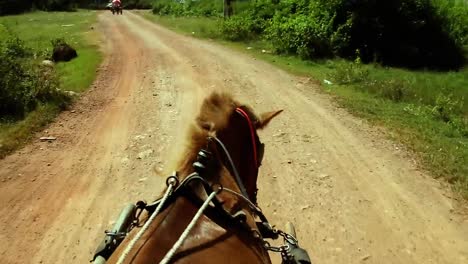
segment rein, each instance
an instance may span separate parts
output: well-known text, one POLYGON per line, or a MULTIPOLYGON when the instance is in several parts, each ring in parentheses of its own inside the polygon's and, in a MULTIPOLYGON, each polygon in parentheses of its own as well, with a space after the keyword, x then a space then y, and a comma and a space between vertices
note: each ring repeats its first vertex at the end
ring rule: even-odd
MULTIPOLYGON (((276 239, 279 235, 283 236, 284 232, 273 229, 259 207, 250 200, 236 168, 227 149, 221 141, 215 137, 209 137, 209 140, 214 140, 221 148, 227 157, 238 185, 241 191, 241 193, 225 188, 219 184, 211 185, 196 172, 189 175, 179 183, 176 172, 166 180, 167 189, 163 197, 151 206, 158 205, 150 217, 134 238, 129 243, 122 254, 119 258, 117 264, 122 264, 143 234, 149 227, 159 213, 167 207, 167 203, 169 199, 173 198, 174 194, 185 187, 187 187, 189 182, 196 180, 201 181, 202 185, 209 196, 203 203, 192 220, 177 241, 161 261, 160 264, 167 264, 186 239, 194 226, 201 216, 212 202, 219 211, 230 221, 234 221, 244 226, 247 231, 252 233, 252 237, 260 242, 266 250, 270 250, 275 251, 263 237, 265 236, 276 239), (223 191, 227 192, 240 198, 247 203, 255 215, 259 217, 261 222, 256 224, 260 231, 253 229, 245 224, 245 213, 241 210, 234 215, 228 213, 217 199, 217 195, 223 191)), ((199 154, 198 159, 194 164, 195 169, 206 168, 206 164, 195 165, 201 161, 204 163, 208 162, 205 155, 208 153, 202 150, 199 154)), ((256 149, 254 146, 254 153, 256 157, 256 149)), ((280 253, 288 248, 282 248, 280 253)), ((250 119, 248 119, 250 126, 251 124, 250 119)), ((203 173, 203 171, 198 172, 203 173)))
MULTIPOLYGON (((291 259, 291 250, 298 246, 297 239, 293 236, 282 231, 272 227, 259 207, 251 201, 234 163, 225 145, 217 137, 209 137, 208 141, 214 141, 223 151, 228 160, 241 193, 225 188, 219 184, 215 184, 211 185, 200 175, 203 174, 209 165, 211 153, 202 149, 198 154, 197 160, 193 165, 196 171, 179 182, 176 172, 166 180, 167 189, 163 197, 150 205, 144 204, 143 208, 150 212, 155 205, 156 207, 149 218, 133 239, 132 239, 119 257, 117 264, 122 264, 125 260, 138 241, 147 230, 158 214, 166 208, 180 193, 199 200, 201 205, 193 218, 176 242, 161 260, 160 264, 168 264, 178 250, 182 245, 201 216, 208 210, 215 211, 218 216, 223 217, 225 221, 236 224, 241 227, 245 231, 251 234, 253 240, 259 242, 265 250, 281 253, 284 262, 291 259), (219 194, 224 191, 240 198, 249 206, 255 216, 260 219, 260 222, 256 222, 257 228, 256 230, 246 223, 246 215, 243 210, 239 210, 235 214, 231 214, 224 209, 221 202, 217 199, 219 194), (196 180, 200 182, 208 195, 207 199, 203 200, 193 194, 189 188, 189 183, 196 180), (277 239, 280 235, 283 237, 286 243, 284 246, 276 247, 272 246, 265 238, 277 239)), ((255 136, 255 131, 251 120, 246 112, 239 107, 235 110, 248 121, 252 141, 254 160, 258 170, 260 164, 257 153, 258 151, 255 136)))

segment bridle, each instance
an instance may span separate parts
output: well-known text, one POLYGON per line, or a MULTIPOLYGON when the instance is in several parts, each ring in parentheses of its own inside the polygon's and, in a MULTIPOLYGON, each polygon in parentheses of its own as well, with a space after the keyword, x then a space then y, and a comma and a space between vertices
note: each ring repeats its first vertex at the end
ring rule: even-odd
POLYGON ((255 135, 255 129, 252 121, 246 111, 239 107, 235 109, 237 113, 238 113, 245 118, 248 124, 250 132, 252 142, 253 150, 253 156, 257 169, 261 166, 262 158, 263 160, 264 149, 264 145, 263 143, 259 143, 258 147, 257 145, 257 141, 255 135))
MULTIPOLYGON (((239 107, 235 110, 241 117, 245 118, 248 124, 249 129, 253 151, 254 170, 258 178, 258 169, 261 165, 261 162, 263 158, 264 148, 264 144, 260 142, 256 133, 253 122, 249 116, 246 111, 239 107)), ((251 202, 256 203, 256 197, 250 197, 240 176, 236 166, 234 163, 228 150, 222 141, 216 137, 208 137, 208 145, 211 141, 222 150, 222 152, 227 159, 228 163, 233 175, 236 182, 240 190, 241 194, 251 202)), ((206 151, 205 154, 209 154, 206 151)))
MULTIPOLYGON (((237 184, 241 193, 225 188, 218 184, 209 184, 201 175, 204 171, 197 171, 197 167, 205 169, 207 164, 201 164, 209 161, 206 155, 210 153, 204 149, 200 151, 196 162, 193 164, 196 171, 179 183, 176 172, 165 181, 168 187, 163 197, 155 202, 151 205, 144 204, 141 208, 149 211, 153 211, 150 217, 130 243, 120 257, 118 263, 122 263, 137 241, 147 229, 160 211, 167 207, 166 200, 173 200, 181 193, 187 195, 191 195, 189 186, 189 182, 194 181, 200 182, 209 196, 206 200, 202 201, 201 205, 195 216, 174 245, 160 262, 165 264, 169 262, 179 248, 187 237, 190 231, 201 216, 205 211, 210 209, 210 203, 214 204, 214 210, 218 212, 220 216, 235 224, 237 224, 245 231, 252 233, 252 238, 260 242, 267 251, 280 252, 284 260, 290 259, 290 245, 297 246, 297 239, 293 236, 272 227, 259 207, 253 203, 246 190, 243 182, 239 175, 238 171, 226 147, 221 140, 215 137, 208 137, 208 142, 215 142, 222 150, 227 158, 237 184), (244 200, 251 209, 253 214, 259 218, 261 222, 256 222, 258 230, 253 229, 246 224, 245 215, 242 210, 233 215, 229 213, 222 207, 222 203, 217 198, 218 194, 224 191, 226 191, 244 200), (286 246, 275 247, 270 245, 264 238, 277 239, 281 235, 287 242, 286 246)), ((246 111, 238 107, 235 112, 239 114, 247 121, 252 142, 254 166, 257 174, 263 158, 264 146, 259 140, 252 121, 246 111)), ((138 219, 139 214, 135 217, 138 219)))

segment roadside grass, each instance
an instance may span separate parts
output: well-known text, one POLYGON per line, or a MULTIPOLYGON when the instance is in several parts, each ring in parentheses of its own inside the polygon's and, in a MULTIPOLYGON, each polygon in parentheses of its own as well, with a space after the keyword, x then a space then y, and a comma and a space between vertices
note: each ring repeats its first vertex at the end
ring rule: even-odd
POLYGON ((28 115, 25 119, 15 122, 4 122, 0 123, 0 158, 5 156, 19 147, 26 143, 31 136, 33 131, 38 131, 53 120, 60 110, 56 105, 52 104, 46 104, 42 105, 39 105, 36 110, 28 114, 28 115))
POLYGON ((224 40, 217 29, 219 20, 211 18, 155 16, 149 12, 141 14, 146 18, 181 33, 197 37, 214 39, 232 48, 248 53, 255 57, 266 61, 294 74, 311 77, 320 82, 324 91, 333 95, 337 101, 355 115, 366 119, 377 125, 386 127, 390 138, 404 144, 416 154, 424 167, 437 178, 443 178, 453 184, 456 191, 468 199, 468 66, 456 72, 438 72, 422 70, 418 71, 380 66, 376 64, 363 64, 358 61, 352 62, 336 59, 330 60, 304 61, 297 57, 273 54, 269 44, 262 40, 246 42, 229 42, 224 40))
POLYGON ((186 17, 164 16, 158 16, 154 15, 149 11, 142 11, 136 12, 149 20, 167 27, 176 32, 184 34, 193 35, 199 38, 221 39, 221 35, 218 29, 218 22, 223 18, 195 17, 186 17))
POLYGON ((67 63, 57 63, 56 68, 58 73, 61 78, 61 86, 63 90, 68 90, 78 92, 86 90, 94 79, 95 71, 101 60, 101 55, 98 49, 96 33, 89 28, 96 22, 97 13, 93 11, 80 11, 78 12, 37 12, 21 15, 0 17, 0 24, 3 25, 3 30, 0 30, 0 37, 4 36, 10 32, 16 35, 26 43, 26 45, 36 51, 38 59, 44 59, 51 56, 52 52, 52 46, 51 41, 55 39, 63 39, 77 50, 78 57, 67 63))
MULTIPOLYGON (((78 12, 37 12, 20 15, 0 17, 0 39, 14 34, 24 41, 27 46, 33 49, 35 59, 37 63, 47 58, 51 57, 52 51, 51 41, 55 39, 63 39, 77 50, 78 57, 67 63, 59 63, 55 66, 57 73, 60 77, 60 89, 79 93, 86 90, 95 78, 96 70, 102 59, 98 46, 98 34, 91 29, 91 25, 96 22, 97 13, 92 11, 80 11, 78 12)), ((22 120, 5 120, 0 118, 0 158, 21 146, 29 140, 34 132, 39 130, 54 119, 60 111, 59 104, 47 103, 38 106, 36 110, 30 113, 22 120)))

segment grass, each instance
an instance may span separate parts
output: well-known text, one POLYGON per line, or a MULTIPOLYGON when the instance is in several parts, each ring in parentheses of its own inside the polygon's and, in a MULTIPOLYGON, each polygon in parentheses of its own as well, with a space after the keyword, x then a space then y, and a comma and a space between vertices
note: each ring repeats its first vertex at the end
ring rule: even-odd
POLYGON ((218 28, 218 22, 223 19, 221 18, 195 17, 186 17, 164 16, 157 16, 148 11, 144 11, 139 13, 140 14, 147 19, 154 22, 165 26, 176 32, 184 34, 188 34, 193 35, 200 38, 210 38, 217 39, 221 38, 218 28))
POLYGON ((285 70, 298 75, 309 76, 321 82, 324 90, 334 96, 338 102, 355 115, 369 120, 374 124, 386 127, 391 138, 404 144, 418 155, 421 162, 434 176, 443 178, 450 182, 466 199, 468 196, 468 67, 456 72, 415 71, 396 68, 388 68, 373 64, 365 65, 337 59, 316 61, 305 61, 293 56, 283 56, 261 51, 271 49, 267 42, 260 40, 249 42, 228 42, 222 39, 218 29, 218 20, 209 18, 156 16, 148 12, 142 15, 146 18, 181 33, 197 37, 214 39, 232 48, 242 51, 269 62, 285 70), (334 84, 325 84, 325 80, 330 81, 334 84))
MULTIPOLYGON (((78 57, 67 63, 59 63, 55 66, 60 79, 60 89, 68 91, 81 92, 87 89, 95 78, 96 70, 101 61, 102 57, 98 49, 97 39, 98 35, 90 27, 96 22, 97 13, 92 11, 80 11, 78 12, 37 12, 20 15, 0 17, 0 37, 5 37, 11 34, 16 35, 25 42, 27 46, 33 49, 38 62, 51 56, 52 48, 51 40, 61 38, 77 50, 78 57)), ((59 106, 51 103, 40 106, 22 120, 11 122, 3 121, 0 125, 0 158, 21 146, 31 138, 33 132, 38 131, 55 118, 60 111, 59 106)))
POLYGON ((0 157, 2 157, 21 146, 30 138, 32 132, 39 130, 52 121, 59 112, 59 108, 55 105, 51 104, 46 104, 44 105, 40 105, 36 110, 32 112, 24 119, 20 121, 12 123, 0 123, 0 157))
POLYGON ((96 22, 96 12, 90 11, 81 11, 79 12, 37 12, 21 15, 0 17, 0 23, 2 30, 0 30, 0 37, 10 32, 16 35, 21 39, 25 41, 27 45, 37 51, 39 57, 43 57, 51 56, 52 49, 51 40, 59 38, 63 39, 77 50, 78 57, 67 63, 58 63, 57 68, 58 73, 62 78, 61 83, 62 89, 78 92, 83 91, 91 84, 94 79, 95 70, 98 66, 101 60, 101 55, 98 50, 96 33, 90 29, 91 25, 96 22))

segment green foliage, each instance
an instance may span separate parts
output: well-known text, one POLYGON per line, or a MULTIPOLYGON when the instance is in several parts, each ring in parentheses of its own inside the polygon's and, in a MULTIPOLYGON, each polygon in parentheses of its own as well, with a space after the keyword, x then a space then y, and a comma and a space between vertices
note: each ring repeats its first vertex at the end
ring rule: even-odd
POLYGON ((453 129, 454 130, 458 132, 458 135, 455 136, 461 137, 468 138, 468 121, 466 118, 456 117, 452 117, 452 119, 449 123, 453 129))
POLYGON ((270 40, 277 52, 292 54, 298 54, 301 58, 306 59, 325 57, 331 55, 330 50, 330 44, 328 38, 328 28, 318 16, 300 14, 293 16, 285 17, 281 15, 277 14, 271 21, 267 29, 265 35, 268 40, 270 40))
MULTIPOLYGON (((384 126, 392 138, 404 144, 414 151, 424 165, 435 177, 444 177, 468 198, 468 102, 468 68, 446 72, 387 67, 377 63, 362 63, 362 53, 352 53, 353 62, 337 58, 331 60, 327 59, 303 60, 294 55, 289 56, 258 52, 258 50, 269 47, 270 42, 263 39, 249 42, 250 49, 245 52, 265 60, 284 69, 303 76, 310 76, 316 80, 331 80, 333 84, 324 84, 324 89, 333 94, 337 100, 351 112, 380 126, 384 126), (344 81, 337 81, 340 77, 344 81)), ((202 18, 181 18, 153 16, 149 18, 184 33, 199 32, 198 28, 207 27, 213 28, 220 19, 202 18)), ((298 14, 298 8, 280 9, 281 5, 288 6, 291 0, 283 0, 278 5, 270 4, 264 7, 274 9, 267 23, 274 15, 288 17, 293 13, 298 14)), ((240 16, 246 16, 254 12, 252 5, 248 9, 236 14, 240 16)), ((245 51, 245 43, 230 43, 229 45, 245 51)), ((352 27, 353 19, 347 19, 344 27, 352 27)), ((336 33, 332 24, 331 36, 336 33)), ((344 28, 342 32, 350 32, 348 28, 344 28)), ((326 14, 328 9, 323 8, 322 12, 326 14)), ((352 42, 343 41, 345 46, 352 42)), ((353 36, 347 35, 349 40, 353 36)))
POLYGON ((432 0, 437 9, 437 15, 446 19, 445 23, 441 25, 446 33, 447 31, 458 45, 468 45, 468 3, 463 0, 432 0))
POLYGON ((16 58, 21 59, 31 54, 31 51, 25 46, 24 41, 23 41, 17 37, 10 37, 5 40, 4 39, 2 45, 1 43, 2 50, 1 50, 3 54, 7 59, 10 58, 16 58))
POLYGON ((217 39, 221 39, 219 25, 221 18, 211 17, 190 17, 160 16, 156 16, 150 13, 141 13, 142 16, 151 21, 153 21, 166 27, 170 28, 170 29, 183 34, 189 34, 196 37, 203 38, 217 39))
POLYGON ((153 13, 159 15, 189 16, 204 16, 208 17, 215 16, 220 16, 223 10, 222 2, 214 2, 209 0, 189 1, 182 2, 178 2, 171 0, 157 0, 153 5, 153 13))
POLYGON ((0 95, 1 99, 0 106, 0 158, 26 143, 34 131, 38 131, 54 119, 60 111, 69 101, 68 91, 81 92, 88 88, 94 79, 98 67, 102 58, 97 45, 98 41, 98 32, 89 30, 91 25, 96 21, 97 12, 81 11, 72 13, 56 12, 33 12, 21 15, 0 17, 0 95), (55 38, 65 39, 79 51, 79 57, 69 62, 56 64, 52 67, 41 65, 41 61, 50 55, 52 48, 51 40, 55 38), (61 27, 65 25, 74 25, 70 27, 61 27))
MULTIPOLYGON (((447 70, 458 69, 464 65, 465 61, 463 46, 468 44, 468 5, 462 2, 453 0, 390 0, 386 1, 370 0, 353 1, 343 0, 286 0, 280 1, 259 0, 250 2, 242 1, 233 3, 235 16, 220 24, 220 30, 225 39, 239 41, 264 36, 278 53, 296 54, 305 59, 310 59, 336 56, 348 59, 354 59, 355 51, 359 50, 360 58, 364 63, 377 62, 384 65, 447 70)), ((207 0, 195 1, 187 1, 182 4, 171 0, 161 0, 155 2, 153 13, 163 15, 188 16, 209 16, 222 13, 222 6, 214 3, 222 3, 207 0), (206 12, 211 9, 214 13, 206 12)))
POLYGON ((224 39, 235 41, 247 40, 252 39, 256 36, 254 28, 257 27, 253 20, 250 19, 246 16, 234 16, 229 19, 222 22, 220 28, 221 33, 224 39))
POLYGON ((398 79, 390 79, 388 80, 374 80, 368 81, 364 83, 365 89, 381 96, 384 98, 391 100, 395 102, 400 102, 406 99, 411 95, 410 90, 408 82, 398 79))
POLYGON ((52 48, 54 49, 60 46, 67 45, 66 40, 65 42, 64 38, 56 38, 51 40, 52 48))
POLYGON ((32 51, 26 47, 22 41, 16 37, 11 37, 0 43, 0 117, 4 117, 22 118, 29 112, 35 109, 38 104, 53 101, 63 103, 69 102, 67 98, 58 88, 58 78, 55 74, 53 68, 39 66, 36 61, 31 62, 30 58, 32 51))
POLYGON ((454 98, 453 94, 449 93, 440 93, 436 98, 435 105, 432 110, 433 115, 437 118, 445 122, 449 122, 453 120, 455 116, 459 116, 459 115, 461 111, 462 102, 454 98))
POLYGON ((369 74, 369 70, 362 65, 361 61, 358 57, 353 64, 347 62, 336 65, 336 68, 331 77, 334 82, 338 84, 354 84, 364 82, 368 80, 369 74))
POLYGON ((457 44, 456 39, 444 28, 443 24, 450 24, 454 22, 447 16, 440 16, 436 7, 430 0, 395 0, 387 1, 367 0, 354 3, 347 1, 340 1, 331 5, 335 14, 332 27, 338 31, 334 36, 335 45, 335 54, 341 57, 352 57, 356 49, 360 50, 364 62, 377 61, 387 65, 395 65, 409 67, 428 67, 442 69, 459 68, 464 62, 462 46, 457 44))

